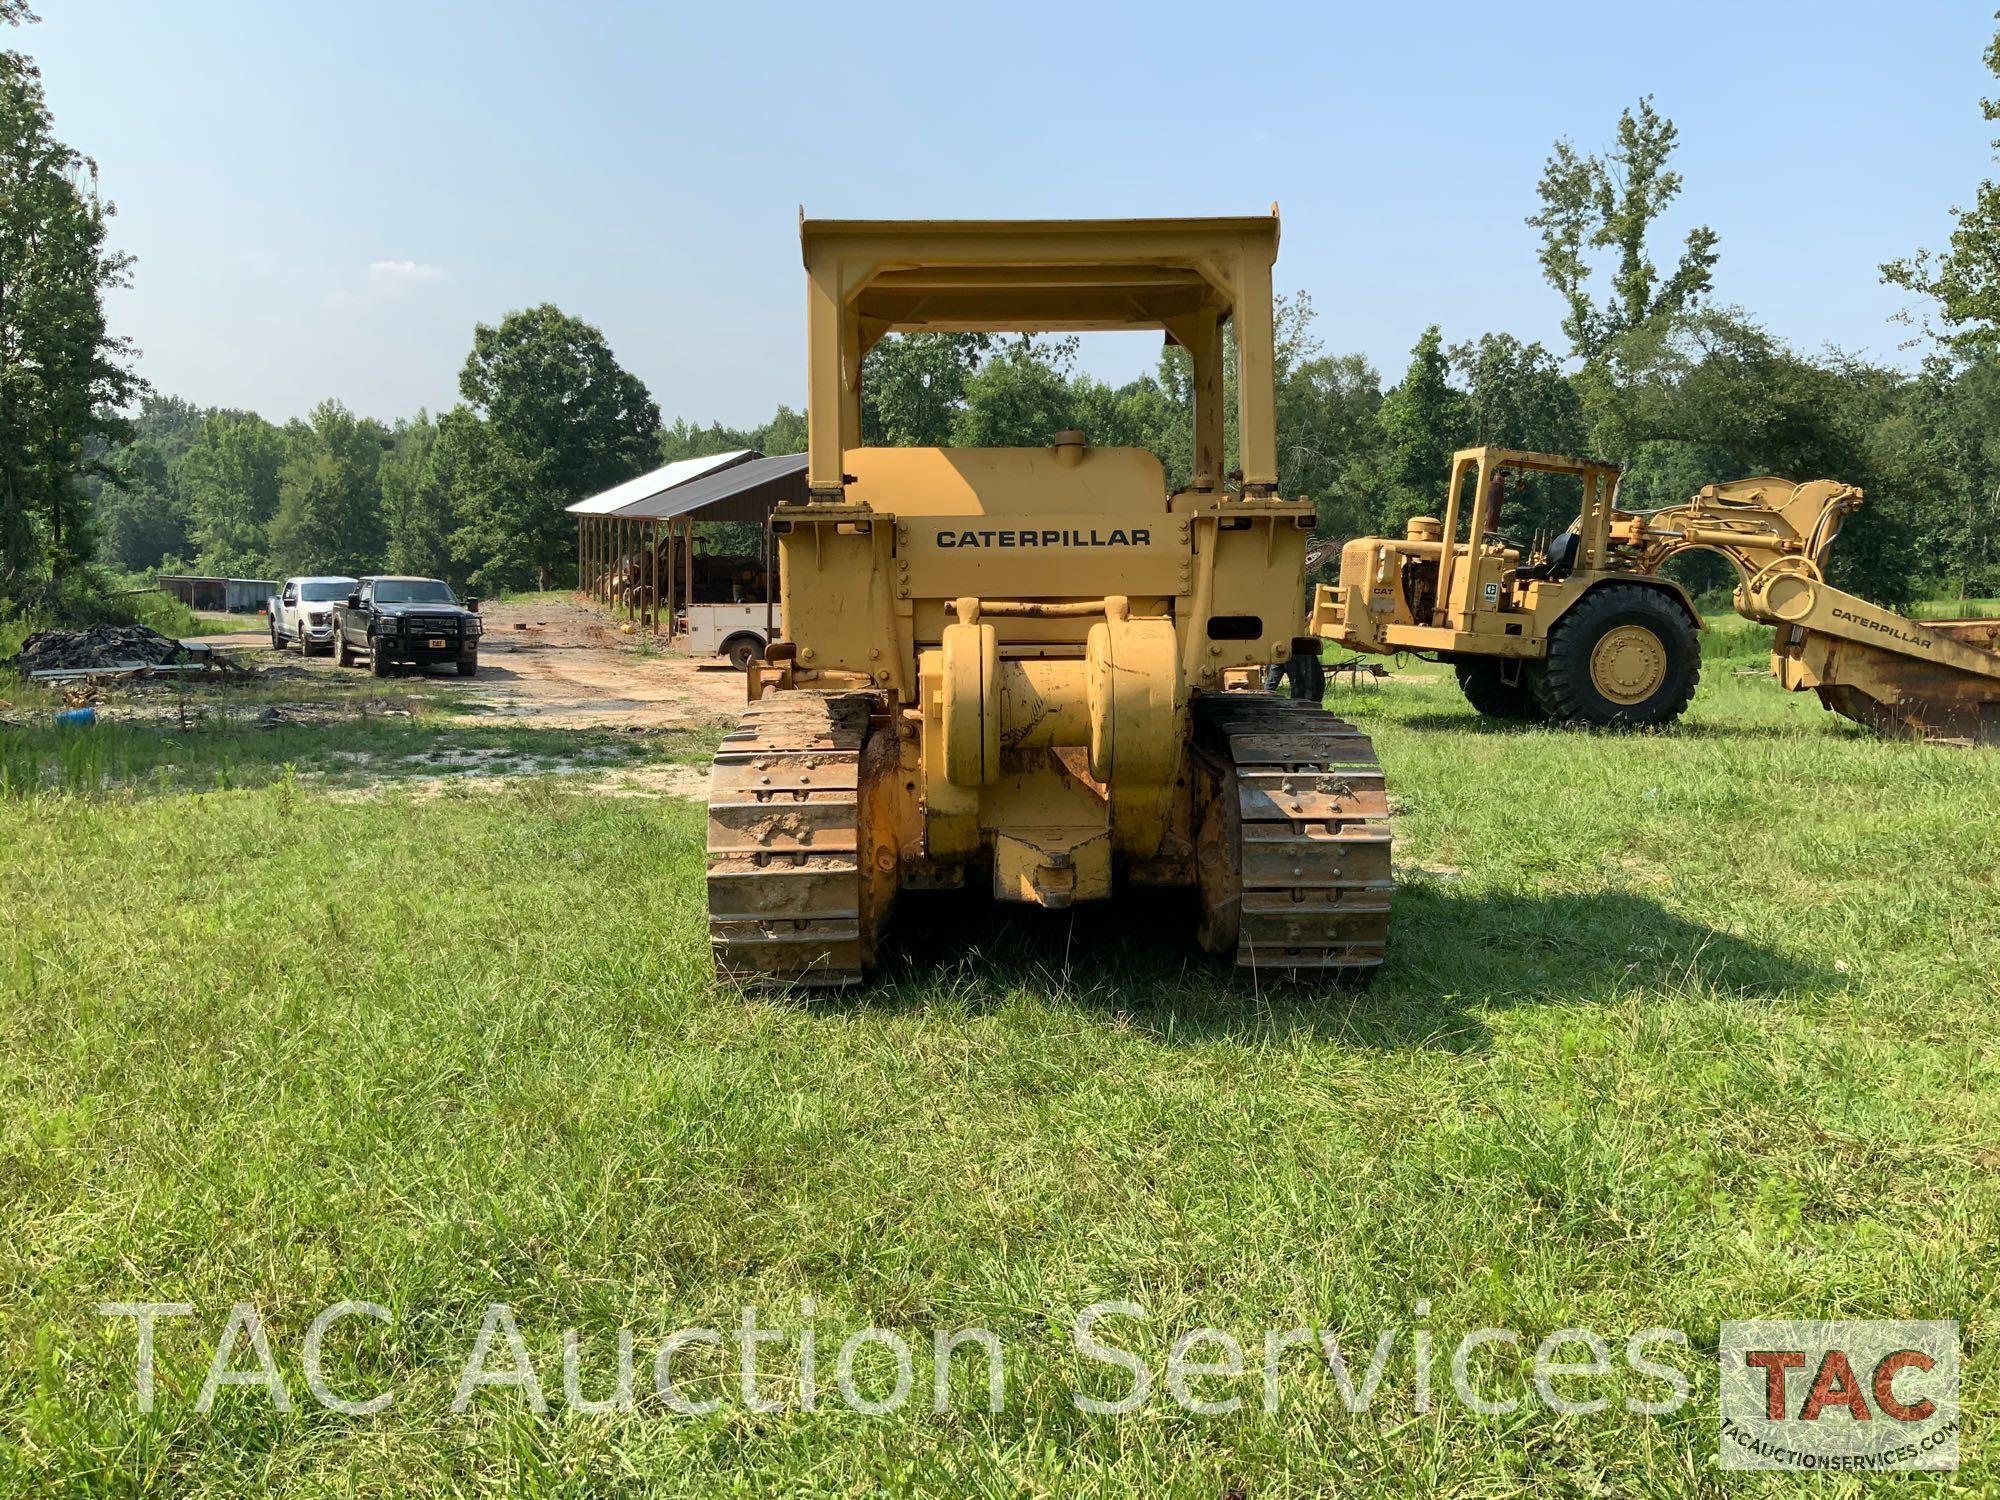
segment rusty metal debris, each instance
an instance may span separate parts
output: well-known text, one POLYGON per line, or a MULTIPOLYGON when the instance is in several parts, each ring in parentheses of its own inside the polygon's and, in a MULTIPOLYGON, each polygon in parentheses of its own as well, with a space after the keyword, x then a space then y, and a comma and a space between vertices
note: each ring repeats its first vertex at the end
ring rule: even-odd
POLYGON ((21 651, 9 662, 23 677, 49 684, 82 681, 135 680, 241 668, 229 651, 204 644, 180 642, 142 625, 101 624, 75 630, 53 629, 36 632, 24 641, 21 651))
POLYGON ((188 659, 183 644, 143 625, 97 625, 78 630, 46 629, 28 636, 11 664, 25 676, 46 672, 89 670, 125 670, 176 663, 188 659))

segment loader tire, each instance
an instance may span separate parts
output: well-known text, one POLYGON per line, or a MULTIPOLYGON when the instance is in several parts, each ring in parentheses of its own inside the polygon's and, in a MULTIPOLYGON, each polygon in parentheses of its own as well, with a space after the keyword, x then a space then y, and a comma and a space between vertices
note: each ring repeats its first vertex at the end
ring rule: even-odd
POLYGON ((1698 628, 1678 602, 1656 589, 1620 583, 1593 591, 1558 621, 1552 632, 1544 668, 1535 681, 1536 699, 1548 719, 1560 723, 1622 728, 1651 726, 1672 722, 1686 710, 1699 680, 1700 657, 1698 628))
POLYGON ((1198 792, 1195 860, 1199 906, 1197 938, 1204 951, 1231 958, 1238 973, 1260 980, 1366 979, 1384 960, 1392 889, 1387 792, 1370 739, 1351 725, 1315 705, 1259 693, 1203 694, 1193 705, 1198 792))
POLYGON ((1547 716, 1535 694, 1532 671, 1526 662, 1520 665, 1518 679, 1512 683, 1504 681, 1502 661, 1490 658, 1459 659, 1454 664, 1458 684, 1470 705, 1483 716, 1510 722, 1540 722, 1547 716))
POLYGON ((826 989, 856 984, 864 978, 894 894, 897 866, 894 845, 875 846, 864 813, 867 790, 885 758, 893 766, 894 732, 875 733, 880 700, 868 693, 820 693, 802 690, 771 693, 751 705, 717 751, 710 773, 707 872, 709 928, 717 979, 759 989, 826 989))

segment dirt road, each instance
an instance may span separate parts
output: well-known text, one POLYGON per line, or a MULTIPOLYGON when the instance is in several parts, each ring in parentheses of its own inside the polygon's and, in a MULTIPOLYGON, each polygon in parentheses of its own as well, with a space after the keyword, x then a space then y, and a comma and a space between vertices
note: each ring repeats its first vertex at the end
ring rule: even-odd
MULTIPOLYGON (((622 635, 611 616, 559 593, 524 603, 490 603, 481 608, 485 626, 478 678, 462 683, 463 692, 495 716, 550 728, 663 728, 734 720, 744 703, 744 677, 718 658, 689 658, 652 647, 647 637, 622 635)), ((200 638, 205 645, 268 647, 267 633, 256 631, 200 638)), ((281 654, 263 654, 261 661, 283 660, 315 670, 339 671, 325 654, 304 659, 293 647, 281 654)), ((436 682, 460 685, 460 679, 434 671, 436 682)))
POLYGON ((526 603, 494 603, 481 609, 486 622, 479 677, 471 684, 481 701, 498 714, 553 728, 650 727, 703 724, 738 716, 745 700, 744 677, 717 658, 687 658, 650 647, 644 637, 623 637, 604 611, 576 603, 561 594, 526 603))

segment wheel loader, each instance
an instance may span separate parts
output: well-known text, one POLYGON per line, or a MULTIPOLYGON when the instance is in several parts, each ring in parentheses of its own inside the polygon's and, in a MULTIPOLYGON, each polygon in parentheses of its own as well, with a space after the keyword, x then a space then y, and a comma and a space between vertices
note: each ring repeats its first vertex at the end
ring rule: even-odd
POLYGON ((1271 276, 1280 236, 1275 209, 1269 217, 1100 221, 800 221, 808 295, 809 496, 771 517, 781 579, 781 631, 748 675, 750 704, 713 761, 708 834, 709 927, 719 976, 760 986, 836 987, 861 981, 875 964, 898 893, 985 883, 998 900, 1059 909, 1141 886, 1187 889, 1197 943, 1256 976, 1363 974, 1383 961, 1391 882, 1386 791, 1370 740, 1317 705, 1255 690, 1268 666, 1320 645, 1304 633, 1305 551, 1315 512, 1277 491, 1271 276), (861 442, 862 379, 868 350, 887 334, 950 331, 1031 333, 1147 329, 1186 352, 1192 375, 1192 482, 1172 492, 1154 455, 1062 430, 1035 448, 886 448, 861 442), (1237 346, 1239 469, 1224 473, 1224 325, 1237 346))
POLYGON ((1482 446, 1455 453, 1442 518, 1412 517, 1403 539, 1357 538, 1341 547, 1339 583, 1315 588, 1311 620, 1314 634, 1357 652, 1423 654, 1452 665, 1468 701, 1489 717, 1636 727, 1667 722, 1685 711, 1699 678, 1701 621, 1687 592, 1659 571, 1681 553, 1706 549, 1727 558, 1739 577, 1733 605, 1745 618, 1776 627, 1772 669, 1786 689, 1816 691, 1827 708, 1884 733, 1942 741, 2000 744, 2000 621, 1912 621, 1826 583, 1824 565, 1843 522, 1865 500, 1863 490, 1830 479, 1797 483, 1769 476, 1707 486, 1682 505, 1642 513, 1618 508, 1617 467, 1593 460, 1482 446), (1546 547, 1523 548, 1500 533, 1509 481, 1533 474, 1570 475, 1582 484, 1582 510, 1570 529, 1546 547))

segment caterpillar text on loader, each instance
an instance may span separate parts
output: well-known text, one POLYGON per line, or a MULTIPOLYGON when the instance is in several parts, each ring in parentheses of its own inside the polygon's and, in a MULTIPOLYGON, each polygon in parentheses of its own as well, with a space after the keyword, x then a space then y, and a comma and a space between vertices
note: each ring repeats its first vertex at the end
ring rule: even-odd
POLYGON ((1413 517, 1405 539, 1359 538, 1342 547, 1340 583, 1316 589, 1311 623, 1317 633, 1355 651, 1428 653, 1452 664, 1469 702, 1488 716, 1608 725, 1652 725, 1676 718, 1691 699, 1699 674, 1698 617, 1684 590, 1658 572, 1674 555, 1703 549, 1727 557, 1739 575, 1733 605, 1746 618, 1776 627, 1772 668, 1785 688, 1816 691, 1827 708, 1884 733, 1943 741, 2000 744, 2000 621, 1912 621, 1825 583, 1824 564, 1843 522, 1865 499, 1861 489, 1828 479, 1797 483, 1769 476, 1707 486, 1684 504, 1644 513, 1617 508, 1615 467, 1586 459, 1484 447, 1455 454, 1444 518, 1413 517), (1583 483, 1583 510, 1569 531, 1524 563, 1524 550, 1497 534, 1506 472, 1573 475, 1583 483))
POLYGON ((1320 647, 1304 633, 1304 555, 1314 510, 1276 494, 1271 277, 1280 228, 1272 217, 1100 222, 801 222, 808 285, 809 499, 772 517, 781 570, 782 634, 750 674, 750 707, 717 754, 711 779, 708 880, 711 937, 720 975, 759 984, 840 986, 867 973, 898 890, 990 881, 994 898, 1060 908, 1138 884, 1192 889, 1200 946, 1264 975, 1367 971, 1383 960, 1391 883, 1386 793, 1370 740, 1316 705, 1249 690, 1270 663, 1320 647), (861 375, 867 351, 888 332, 1103 330, 1158 330, 1190 355, 1195 393, 1192 485, 1170 495, 1159 461, 1140 449, 1091 447, 1084 433, 1059 432, 1040 448, 870 448, 860 444, 861 375), (1233 323, 1238 353, 1240 482, 1224 474, 1223 323, 1233 323))

